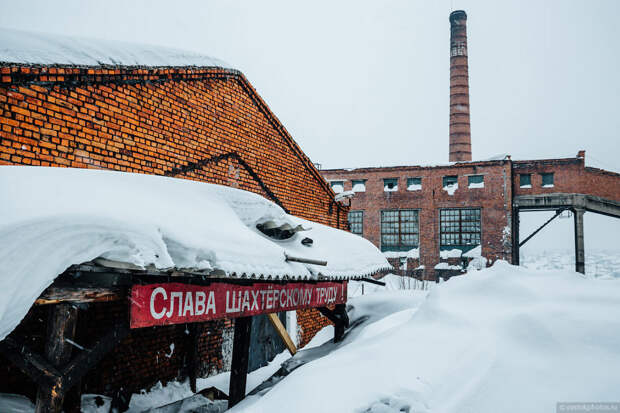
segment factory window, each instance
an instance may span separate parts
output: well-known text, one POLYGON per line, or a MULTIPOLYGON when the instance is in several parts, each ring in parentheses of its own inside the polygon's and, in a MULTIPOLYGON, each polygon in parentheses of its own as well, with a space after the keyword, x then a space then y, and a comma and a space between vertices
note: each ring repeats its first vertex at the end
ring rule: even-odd
POLYGON ((519 175, 520 183, 520 187, 523 188, 531 188, 531 174, 521 174, 519 175))
POLYGON ((443 179, 443 187, 446 188, 453 186, 458 185, 458 176, 444 176, 443 179))
POLYGON ((542 187, 553 187, 554 185, 554 174, 552 173, 543 173, 541 174, 542 180, 542 187))
POLYGON ((407 190, 410 191, 414 191, 421 190, 422 187, 421 178, 417 177, 418 178, 407 178, 407 190))
POLYGON ((401 210, 385 210, 381 211, 381 247, 382 251, 407 251, 416 247, 419 245, 419 210, 403 209, 401 210))
POLYGON ((336 194, 340 193, 344 191, 344 181, 331 181, 330 184, 332 189, 336 194))
POLYGON ((362 237, 363 233, 363 211, 350 211, 348 215, 349 228, 351 232, 362 237))
POLYGON ((393 192, 398 190, 398 179, 396 178, 385 178, 384 181, 384 191, 387 192, 393 192))
POLYGON ((353 192, 365 192, 366 190, 366 180, 352 180, 352 188, 353 192))
POLYGON ((470 249, 466 247, 480 245, 481 239, 481 213, 480 209, 440 209, 440 247, 446 247, 470 249))
POLYGON ((484 176, 482 175, 472 175, 468 176, 468 187, 471 188, 483 188, 484 186, 484 176))

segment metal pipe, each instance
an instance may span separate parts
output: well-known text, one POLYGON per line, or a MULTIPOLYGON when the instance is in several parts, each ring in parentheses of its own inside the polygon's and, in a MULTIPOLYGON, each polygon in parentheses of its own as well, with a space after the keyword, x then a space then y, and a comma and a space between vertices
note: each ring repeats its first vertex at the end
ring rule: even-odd
POLYGON ((327 266, 327 261, 317 260, 305 258, 296 257, 285 255, 285 261, 290 262, 297 262, 316 265, 325 266, 327 266))

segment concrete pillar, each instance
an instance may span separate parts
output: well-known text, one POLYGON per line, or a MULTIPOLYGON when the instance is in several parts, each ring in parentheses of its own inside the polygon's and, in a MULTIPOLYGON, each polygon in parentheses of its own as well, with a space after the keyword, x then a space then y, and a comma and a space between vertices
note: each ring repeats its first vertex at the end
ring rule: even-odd
POLYGON ((583 217, 585 210, 581 208, 574 208, 574 230, 575 248, 576 270, 578 272, 585 274, 585 262, 584 239, 584 232, 583 217))

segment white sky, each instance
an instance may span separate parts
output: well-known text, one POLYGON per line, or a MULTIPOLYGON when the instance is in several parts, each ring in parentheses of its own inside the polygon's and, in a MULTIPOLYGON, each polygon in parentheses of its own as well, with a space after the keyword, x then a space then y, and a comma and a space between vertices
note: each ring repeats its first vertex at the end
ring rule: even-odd
MULTIPOLYGON (((1 0, 0 26, 46 32, 157 44, 198 51, 225 60, 243 72, 310 158, 325 168, 446 162, 448 157, 449 74, 449 14, 453 7, 465 9, 468 15, 472 142, 474 159, 480 159, 507 152, 517 159, 571 156, 585 148, 587 164, 620 172, 620 62, 618 40, 620 36, 620 1, 517 0, 513 1, 437 0, 334 1, 248 0, 205 1, 53 1, 1 0)), ((590 233, 603 235, 591 240, 606 247, 616 240, 605 234, 620 232, 619 220, 604 218, 590 225, 590 233)), ((551 228, 547 232, 556 239, 559 232, 551 228)), ((548 245, 542 232, 540 244, 548 245)))

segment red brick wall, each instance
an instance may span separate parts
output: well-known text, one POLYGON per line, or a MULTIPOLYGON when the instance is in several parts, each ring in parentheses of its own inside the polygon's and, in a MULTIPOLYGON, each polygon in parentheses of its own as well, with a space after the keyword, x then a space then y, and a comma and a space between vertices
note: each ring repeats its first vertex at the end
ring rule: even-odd
MULTIPOLYGON (((585 167, 585 152, 580 152, 576 158, 519 161, 487 161, 431 167, 401 166, 395 167, 326 170, 320 171, 327 180, 345 180, 344 190, 352 190, 352 180, 366 179, 366 192, 356 193, 351 202, 351 210, 364 210, 364 236, 380 248, 380 211, 384 209, 401 209, 408 208, 420 210, 420 260, 408 260, 408 269, 419 264, 424 265, 426 277, 433 278, 433 267, 441 261, 457 263, 439 258, 439 208, 480 207, 482 212, 482 255, 493 260, 499 259, 512 260, 512 234, 504 229, 512 226, 511 208, 513 196, 550 193, 582 193, 620 201, 620 174, 593 168, 585 167), (458 175, 458 189, 452 197, 442 189, 442 178, 446 175, 458 175), (468 174, 484 174, 484 189, 467 189, 467 178, 468 174), (406 191, 406 181, 408 177, 422 177, 422 191, 406 191), (398 192, 383 192, 383 178, 398 178, 398 192), (532 174, 532 188, 519 188, 519 174, 532 174), (554 187, 543 188, 541 173, 554 172, 554 187)), ((397 260, 391 260, 392 265, 398 265, 397 260)))
POLYGON ((363 168, 352 170, 327 170, 321 171, 326 180, 345 180, 345 191, 352 188, 352 180, 366 179, 366 192, 356 193, 351 202, 351 210, 364 210, 364 236, 380 248, 380 212, 385 209, 420 209, 420 264, 425 266, 425 276, 432 279, 434 275, 434 266, 441 261, 439 249, 439 209, 471 207, 481 208, 482 232, 482 255, 493 261, 499 259, 511 260, 511 249, 510 236, 504 237, 503 232, 506 227, 510 228, 512 199, 510 161, 496 161, 492 162, 459 164, 451 166, 423 167, 409 167, 363 168), (452 196, 443 189, 443 178, 447 175, 458 175, 458 188, 452 196), (470 174, 484 174, 484 188, 468 188, 468 178, 470 174), (418 191, 406 191, 407 177, 422 177, 422 189, 418 191), (383 178, 398 178, 398 192, 384 192, 383 178))
POLYGON ((308 344, 315 335, 324 327, 333 323, 322 316, 318 310, 313 308, 311 309, 297 310, 297 319, 299 331, 298 344, 298 348, 301 348, 308 344))
POLYGON ((549 193, 579 193, 602 197, 620 202, 620 174, 595 168, 585 167, 585 160, 582 156, 577 158, 519 161, 514 162, 515 195, 529 195, 549 193), (550 188, 543 188, 541 173, 554 173, 554 186, 550 188), (531 174, 532 188, 521 188, 519 184, 519 174, 531 174))
MULTIPOLYGON (((0 164, 13 164, 110 169, 122 171, 164 175, 232 186, 258 193, 280 204, 294 215, 336 227, 346 227, 346 209, 336 206, 331 207, 333 193, 312 164, 240 72, 229 70, 196 68, 136 69, 95 69, 62 67, 0 67, 0 164)), ((183 376, 182 359, 185 354, 182 326, 135 330, 116 351, 102 361, 96 373, 89 375, 82 384, 90 391, 109 392, 111 387, 123 385, 134 390, 148 387, 156 382, 183 376), (171 342, 176 343, 173 354, 166 358, 171 342)), ((222 369, 221 351, 223 322, 207 323, 201 341, 204 374, 222 369)), ((101 330, 116 317, 126 317, 126 313, 101 309, 88 316, 97 320, 92 323, 93 330, 101 330)), ((327 325, 327 319, 311 319, 302 315, 299 320, 306 340, 310 340, 319 324, 327 325)), ((32 327, 25 336, 43 337, 45 333, 28 319, 23 322, 32 327)), ((10 385, 0 380, 1 389, 10 385)))

